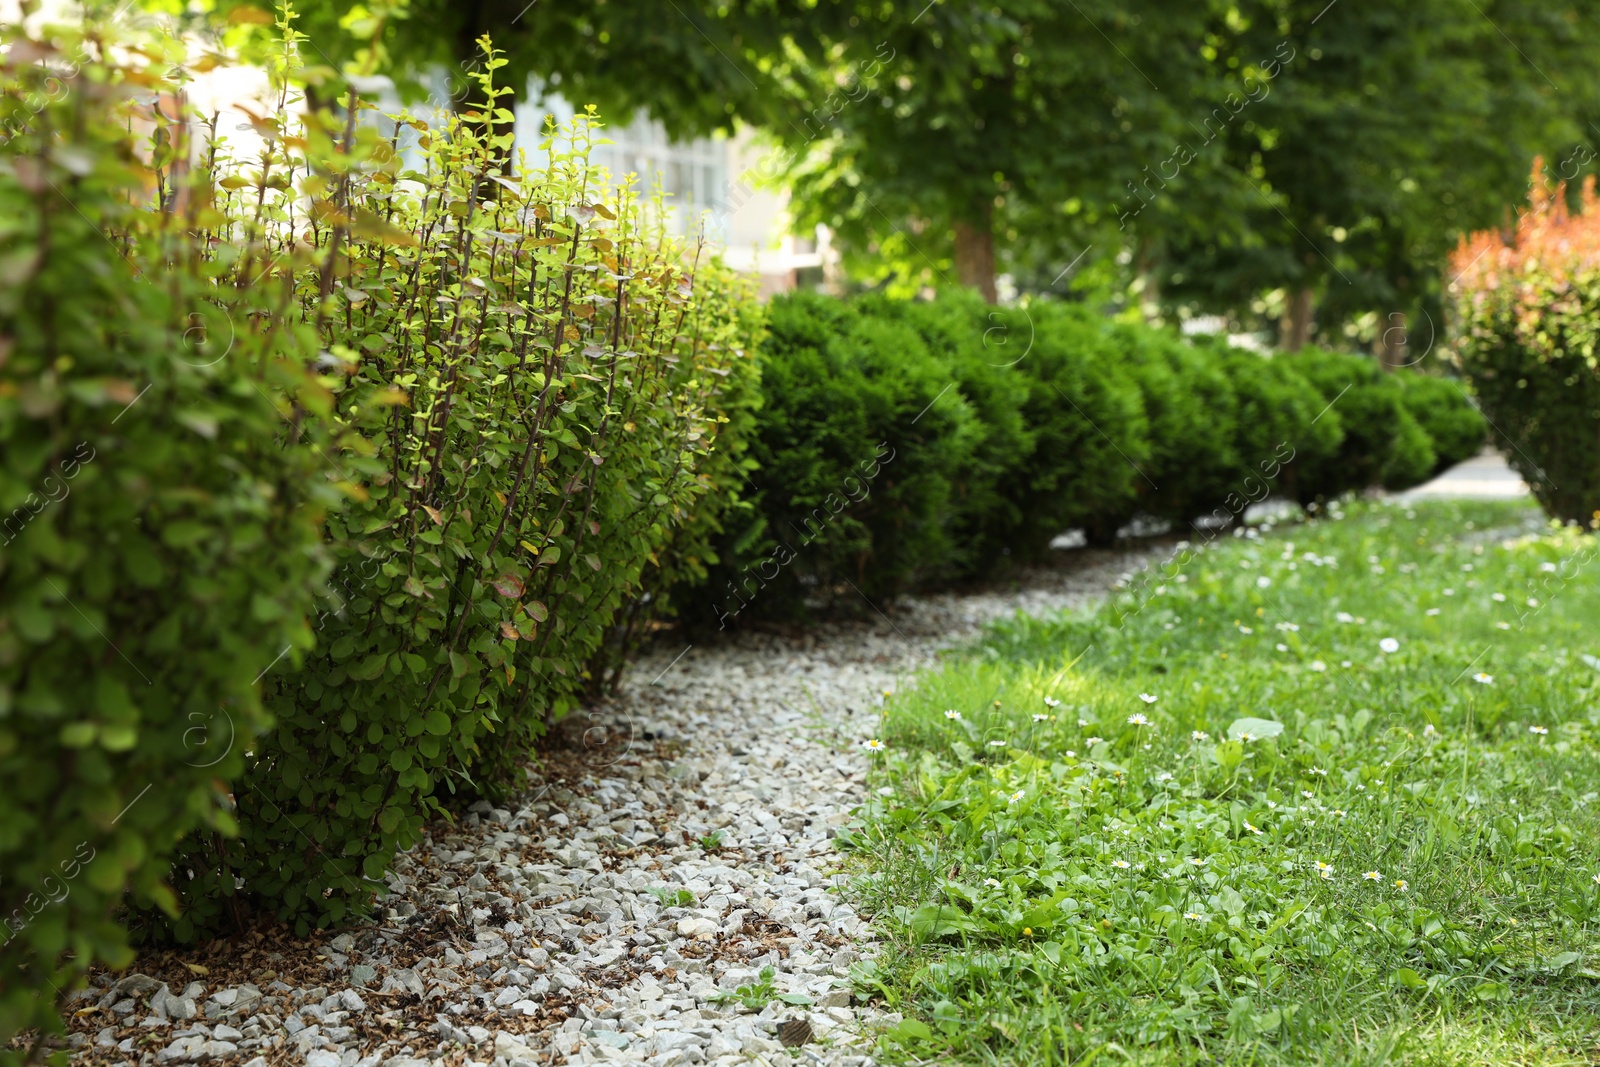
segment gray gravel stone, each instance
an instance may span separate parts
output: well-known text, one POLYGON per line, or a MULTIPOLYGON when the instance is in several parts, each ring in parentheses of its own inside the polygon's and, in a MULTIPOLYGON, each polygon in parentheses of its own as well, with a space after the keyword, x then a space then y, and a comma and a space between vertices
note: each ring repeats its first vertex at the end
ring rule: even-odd
POLYGON ((653 650, 633 664, 621 694, 596 709, 571 713, 583 741, 566 781, 539 781, 503 809, 481 801, 455 822, 430 824, 417 848, 396 858, 377 926, 336 935, 318 954, 328 987, 297 989, 280 980, 207 992, 198 982, 177 993, 146 975, 130 974, 85 993, 122 1021, 94 1037, 144 1067, 226 1056, 255 1067, 436 1067, 434 1057, 467 1051, 467 1067, 541 1067, 550 1062, 744 1063, 780 1055, 776 1024, 803 1011, 819 1038, 805 1049, 808 1063, 855 1067, 871 1063, 865 1031, 900 1019, 852 1001, 848 969, 877 950, 872 929, 843 894, 835 840, 864 799, 871 755, 860 746, 877 728, 884 698, 989 619, 1087 606, 1145 558, 1084 550, 1073 567, 1023 574, 1012 591, 906 599, 886 618, 824 626, 796 636, 743 632, 715 644, 653 650), (810 1008, 773 1001, 754 1011, 721 999, 771 967, 774 992, 811 997, 810 1008), (556 993, 570 996, 575 1013, 549 1037, 513 1032, 532 1025, 556 993), (143 1034, 170 1033, 172 1040, 155 1051, 118 1039, 149 999, 143 1034), (407 1028, 407 995, 425 998, 436 1021, 423 1033, 407 1028), (419 948, 407 930, 448 927, 451 937, 419 948), (397 1026, 375 1044, 365 1023, 377 1016, 397 1026), (212 1030, 194 1025, 200 1002, 212 1030))

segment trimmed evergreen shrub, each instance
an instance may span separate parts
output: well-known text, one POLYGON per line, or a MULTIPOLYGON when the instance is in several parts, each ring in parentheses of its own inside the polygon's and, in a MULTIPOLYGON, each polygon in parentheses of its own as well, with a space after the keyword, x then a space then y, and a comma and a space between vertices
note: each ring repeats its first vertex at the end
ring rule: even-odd
POLYGON ((1025 378, 1012 369, 1018 359, 1026 359, 1033 332, 1025 310, 1003 310, 984 303, 976 293, 958 291, 928 302, 871 301, 871 313, 902 316, 950 366, 956 391, 970 403, 974 417, 974 443, 967 461, 954 473, 952 488, 953 527, 951 572, 960 579, 989 574, 1013 559, 1015 532, 1024 518, 1020 503, 1006 489, 1025 474, 1037 448, 1037 433, 1024 421, 1023 408, 1029 390, 1025 378))
POLYGON ((1241 476, 1235 392, 1224 371, 1210 353, 1189 344, 1174 332, 1124 324, 1112 330, 1120 357, 1140 388, 1149 425, 1150 459, 1136 485, 1137 505, 1107 519, 1119 526, 1131 519, 1136 510, 1171 521, 1181 528, 1197 516, 1212 511, 1237 489, 1241 476))
POLYGON ((1319 408, 1323 419, 1337 411, 1343 436, 1335 452, 1301 457, 1295 465, 1295 494, 1302 504, 1337 498, 1343 494, 1379 484, 1395 452, 1402 411, 1400 385, 1370 357, 1310 348, 1280 358, 1318 390, 1324 403, 1319 408))
POLYGON ((1585 524, 1600 523, 1600 204, 1592 176, 1584 181, 1579 212, 1568 212, 1565 188, 1545 186, 1536 160, 1532 200, 1508 241, 1497 231, 1485 231, 1464 239, 1452 258, 1453 346, 1459 368, 1466 375, 1508 462, 1524 477, 1541 505, 1553 518, 1585 524))
POLYGON ((1435 452, 1435 465, 1432 473, 1438 473, 1479 454, 1486 443, 1487 423, 1457 381, 1418 373, 1399 372, 1396 376, 1402 386, 1402 400, 1406 410, 1420 425, 1428 437, 1435 452))
POLYGON ((1301 472, 1306 465, 1317 467, 1336 454, 1345 436, 1339 411, 1328 406, 1321 393, 1282 356, 1269 357, 1209 340, 1196 348, 1213 353, 1232 387, 1235 404, 1232 422, 1239 465, 1222 506, 1209 513, 1230 522, 1251 504, 1276 494, 1300 499, 1301 472))
POLYGON ((1023 563, 1043 558, 1053 537, 1072 527, 1086 527, 1092 541, 1103 543, 1115 536, 1114 516, 1127 513, 1137 499, 1151 458, 1149 428, 1143 397, 1129 369, 1119 359, 1109 323, 1093 312, 1077 305, 1041 304, 1030 309, 1034 333, 1033 349, 1016 367, 1030 387, 1023 408, 1023 422, 1037 435, 1034 456, 1006 491, 1021 514, 1013 551, 1023 563))
POLYGON ((1381 475, 1381 483, 1384 488, 1394 491, 1400 491, 1425 482, 1431 477, 1437 465, 1437 456, 1430 436, 1403 403, 1399 409, 1393 451, 1381 475))
POLYGON ((222 219, 185 175, 189 129, 137 102, 164 82, 163 41, 118 35, 112 46, 92 23, 87 29, 0 29, 0 96, 10 107, 0 148, 0 683, 0 1062, 21 1062, 25 1055, 6 1048, 20 1029, 55 1034, 58 996, 75 988, 91 965, 124 966, 133 958, 115 914, 124 897, 172 911, 168 864, 186 833, 232 831, 226 786, 268 722, 254 683, 273 663, 294 663, 313 642, 307 616, 326 565, 319 543, 321 515, 335 498, 320 450, 332 445, 316 424, 330 407, 306 366, 317 350, 310 332, 284 314, 293 294, 260 271, 260 247, 243 241, 221 262, 209 250, 222 219), (135 209, 148 177, 163 195, 156 210, 135 209), (280 411, 268 397, 299 397, 280 411), (154 139, 128 132, 155 125, 154 139))
POLYGON ((919 335, 900 317, 871 314, 852 304, 812 294, 794 294, 771 302, 761 371, 763 395, 759 431, 750 448, 752 500, 764 517, 764 528, 747 548, 726 543, 697 613, 721 629, 738 618, 803 614, 806 598, 842 592, 874 602, 925 581, 950 577, 957 553, 951 514, 954 476, 972 456, 978 430, 970 405, 955 386, 951 364, 932 353, 919 335))

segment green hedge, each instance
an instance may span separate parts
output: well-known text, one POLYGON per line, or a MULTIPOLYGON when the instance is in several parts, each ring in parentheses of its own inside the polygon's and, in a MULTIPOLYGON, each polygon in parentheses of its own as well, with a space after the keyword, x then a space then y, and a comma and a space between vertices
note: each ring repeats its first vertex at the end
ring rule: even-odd
MULTIPOLYGON (((266 678, 266 703, 277 721, 237 781, 239 841, 196 840, 179 938, 216 931, 245 905, 310 928, 366 913, 396 852, 411 846, 451 792, 500 795, 525 783, 523 767, 535 737, 579 702, 605 642, 647 585, 646 567, 694 574, 696 546, 718 522, 699 502, 733 478, 739 449, 717 450, 728 406, 744 404, 754 384, 754 305, 746 283, 654 226, 632 195, 608 188, 587 164, 595 122, 581 115, 541 171, 509 166, 510 139, 452 117, 429 131, 419 167, 408 170, 380 137, 334 141, 330 119, 313 113, 304 125, 315 165, 300 192, 322 197, 324 219, 313 268, 287 271, 307 320, 319 320, 331 362, 332 428, 361 442, 332 461, 356 483, 357 496, 329 521, 329 543, 338 564, 336 594, 319 616, 316 654, 266 678)), ((234 226, 251 217, 262 188, 222 184, 214 199, 234 226)), ((269 214, 297 210, 291 196, 266 193, 269 214)), ((484 77, 485 110, 503 95, 484 77)))
POLYGON ((1433 474, 1478 455, 1486 445, 1487 425, 1482 414, 1466 398, 1463 385, 1458 380, 1420 374, 1401 374, 1396 376, 1403 385, 1402 399, 1406 409, 1426 434, 1435 454, 1433 474))
MULTIPOLYGON (((49 40, 71 64, 12 63, 0 72, 0 96, 39 108, 6 116, 0 163, 0 728, 0 1063, 22 1062, 25 1053, 7 1048, 19 1031, 58 1032, 55 1006, 92 965, 125 966, 133 957, 115 913, 125 896, 169 911, 176 906, 168 869, 184 835, 229 833, 235 825, 223 783, 238 772, 268 721, 255 682, 274 663, 294 663, 314 640, 306 620, 326 564, 320 544, 321 515, 337 501, 321 453, 335 446, 316 424, 331 410, 306 368, 318 349, 310 329, 283 315, 290 293, 260 277, 261 246, 241 240, 228 263, 214 263, 203 249, 219 218, 171 166, 191 150, 186 125, 162 125, 153 139, 128 132, 150 118, 137 56, 107 63, 104 49, 62 32, 49 40), (170 197, 167 213, 130 209, 130 195, 148 175, 148 161, 170 197)), ((24 29, 11 26, 0 43, 28 49, 24 29)))
POLYGON ((808 606, 840 597, 874 604, 908 589, 992 574, 1007 565, 1042 559, 1053 537, 1076 526, 1102 544, 1138 513, 1185 525, 1203 516, 1233 523, 1250 503, 1275 493, 1309 504, 1371 487, 1404 488, 1429 478, 1441 459, 1461 456, 1477 415, 1455 387, 1408 371, 1386 375, 1372 358, 1314 350, 1265 357, 1206 338, 1192 344, 1171 331, 1112 322, 1080 306, 1055 303, 996 309, 964 293, 911 304, 875 296, 853 301, 797 293, 773 300, 762 360, 764 404, 751 447, 752 518, 718 544, 719 562, 703 603, 678 592, 689 619, 725 627, 738 618, 804 616, 808 606), (857 462, 881 449, 895 457, 868 485, 849 483, 857 462), (1428 431, 1436 426, 1446 438, 1442 453, 1428 431))

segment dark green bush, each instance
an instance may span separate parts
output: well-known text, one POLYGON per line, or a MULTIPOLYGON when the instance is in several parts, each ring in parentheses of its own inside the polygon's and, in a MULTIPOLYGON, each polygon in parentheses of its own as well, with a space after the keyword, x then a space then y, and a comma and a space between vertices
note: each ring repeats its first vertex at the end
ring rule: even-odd
POLYGON ((1382 473, 1381 483, 1384 488, 1396 491, 1403 490, 1427 481, 1432 475, 1437 465, 1437 457, 1431 437, 1403 403, 1399 410, 1393 451, 1382 473))
POLYGON ((1025 563, 1043 558, 1053 537, 1072 527, 1086 527, 1092 540, 1102 542, 1113 537, 1117 529, 1109 517, 1126 513, 1136 500, 1147 476, 1141 473, 1150 463, 1150 439, 1145 407, 1137 382, 1118 359, 1110 324, 1097 314, 1077 305, 1041 304, 1030 309, 1035 340, 1030 355, 1015 366, 1030 387, 1023 408, 1023 422, 1035 433, 1035 452, 1023 472, 1005 489, 1022 516, 1015 537, 1014 553, 1025 563))
POLYGON ((1402 399, 1406 410, 1420 425, 1429 438, 1435 453, 1435 466, 1432 473, 1437 473, 1479 454, 1486 442, 1487 423, 1456 380, 1421 374, 1402 372, 1396 375, 1403 388, 1402 399))
POLYGON ((1319 391, 1295 370, 1288 359, 1281 356, 1269 357, 1209 340, 1196 348, 1213 354, 1232 387, 1235 404, 1232 420, 1235 452, 1240 464, 1221 508, 1214 508, 1208 513, 1227 521, 1243 513, 1249 504, 1275 494, 1298 498, 1299 477, 1303 465, 1322 465, 1337 452, 1345 436, 1339 411, 1329 407, 1319 391))
POLYGON ((1227 375, 1212 354, 1187 343, 1173 332, 1132 325, 1119 325, 1112 331, 1119 355, 1140 388, 1149 425, 1150 457, 1134 487, 1138 494, 1136 506, 1108 519, 1120 526, 1133 517, 1135 509, 1182 525, 1224 503, 1229 493, 1236 492, 1242 473, 1235 413, 1237 401, 1227 375))
POLYGON ((872 301, 868 313, 903 317, 950 367, 955 389, 970 404, 974 418, 974 442, 966 462, 954 472, 952 488, 953 574, 962 578, 991 574, 1012 559, 1015 532, 1023 520, 1022 506, 1006 488, 1026 473, 1037 447, 1037 433, 1024 421, 1023 408, 1029 390, 1025 377, 1011 369, 1016 361, 1025 358, 1033 337, 1026 311, 995 309, 973 293, 959 291, 928 302, 872 301))
POLYGON ((1302 504, 1331 499, 1379 484, 1394 455, 1401 419, 1401 389, 1391 375, 1385 373, 1374 358, 1309 348, 1280 358, 1318 390, 1323 401, 1324 420, 1336 411, 1344 434, 1335 452, 1304 456, 1295 463, 1294 492, 1302 504))
MULTIPOLYGON (((270 220, 300 210, 294 192, 311 200, 318 266, 291 274, 307 319, 319 322, 334 367, 335 428, 364 442, 331 459, 358 485, 359 496, 328 521, 338 591, 318 620, 318 649, 301 667, 268 676, 266 698, 277 728, 257 746, 237 786, 239 842, 196 841, 179 937, 200 935, 246 907, 271 911, 303 930, 365 913, 396 851, 410 846, 449 791, 496 794, 519 785, 532 740, 580 699, 587 669, 625 605, 638 600, 646 567, 694 519, 696 504, 728 470, 713 466, 727 392, 749 390, 752 318, 742 282, 651 226, 632 195, 611 190, 586 163, 593 121, 581 115, 545 170, 510 167, 511 138, 452 115, 425 135, 420 169, 406 170, 381 131, 314 111, 274 141, 271 165, 286 173, 304 151, 298 190, 273 190, 259 171, 242 171, 215 194, 234 226, 245 226, 261 201, 270 220)), ((500 107, 486 72, 483 109, 500 107)))
POLYGON ((58 1031, 54 1007, 92 965, 126 966, 132 956, 114 914, 129 889, 136 899, 171 910, 168 865, 184 834, 232 830, 226 787, 267 722, 254 682, 274 663, 292 662, 313 642, 307 616, 325 566, 319 544, 319 518, 333 496, 314 421, 328 412, 325 394, 305 372, 316 347, 308 329, 286 323, 287 289, 260 275, 260 247, 238 243, 228 263, 212 262, 208 247, 221 220, 171 166, 192 148, 182 124, 168 124, 137 103, 155 87, 173 91, 149 50, 112 50, 95 32, 44 30, 37 39, 15 25, 0 31, 0 54, 57 57, 51 65, 25 59, 0 66, 0 97, 40 106, 7 116, 0 151, 0 554, 0 1038, 0 1062, 22 1062, 9 1045, 19 1030, 58 1031), (149 172, 152 165, 170 213, 131 208, 149 172), (300 397, 283 411, 304 424, 292 432, 269 396, 300 397), (127 131, 155 122, 158 136, 151 144, 127 131))
POLYGON ((1580 212, 1568 213, 1564 188, 1546 189, 1536 160, 1533 202, 1521 216, 1509 242, 1497 230, 1479 233, 1464 241, 1452 258, 1453 346, 1459 367, 1466 376, 1508 462, 1522 475, 1547 513, 1565 521, 1600 524, 1600 205, 1592 176, 1585 181, 1580 212))
POLYGON ((931 352, 916 331, 898 317, 869 314, 851 304, 808 293, 773 300, 761 368, 763 399, 759 432, 750 449, 752 498, 764 517, 764 531, 746 548, 725 542, 699 612, 721 628, 740 616, 792 616, 804 611, 806 598, 840 591, 878 601, 923 581, 949 577, 955 568, 956 551, 951 514, 954 475, 972 456, 978 430, 969 403, 954 386, 951 365, 931 352))
MULTIPOLYGON (((877 602, 920 585, 989 574, 1003 564, 1040 560, 1054 536, 1077 526, 1102 543, 1139 512, 1186 524, 1207 515, 1232 523, 1252 503, 1275 493, 1310 502, 1381 484, 1400 489, 1425 479, 1435 466, 1435 449, 1425 427, 1410 414, 1399 378, 1383 374, 1371 359, 1316 350, 1267 357, 1208 339, 1193 344, 1168 331, 1110 322, 1085 308, 1057 303, 997 309, 963 293, 915 304, 874 297, 848 302, 802 293, 773 301, 770 336, 762 354, 764 404, 751 448, 749 516, 718 540, 715 579, 700 613, 724 627, 740 616, 796 616, 809 599, 836 591, 877 602), (870 487, 852 479, 879 447, 894 454, 870 487)), ((1439 424, 1455 428, 1471 419, 1435 394, 1420 406, 1439 424)))

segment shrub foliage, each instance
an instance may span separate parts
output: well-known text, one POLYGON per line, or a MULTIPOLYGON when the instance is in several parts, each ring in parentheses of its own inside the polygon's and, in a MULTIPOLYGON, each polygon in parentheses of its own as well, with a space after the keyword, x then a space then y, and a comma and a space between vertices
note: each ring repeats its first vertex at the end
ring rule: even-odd
MULTIPOLYGON (((749 304, 741 282, 652 223, 631 190, 614 188, 587 164, 595 116, 547 136, 543 169, 511 165, 512 134, 492 132, 481 116, 508 119, 492 74, 502 62, 486 43, 478 109, 432 127, 402 114, 360 123, 313 111, 306 120, 267 120, 269 159, 219 190, 219 204, 235 225, 250 225, 257 202, 276 212, 269 241, 311 243, 317 267, 291 276, 302 316, 319 324, 329 356, 333 430, 362 443, 332 460, 360 490, 329 523, 329 542, 339 566, 334 599, 319 616, 317 651, 303 664, 268 677, 266 701, 278 725, 257 749, 237 786, 239 841, 204 840, 188 858, 194 871, 180 937, 215 927, 235 890, 304 928, 366 912, 396 851, 410 846, 447 791, 497 792, 517 785, 531 740, 579 699, 587 666, 650 566, 691 518, 719 472, 706 467, 724 424, 723 395, 753 372, 749 304), (421 132, 414 163, 396 149, 405 126, 421 132), (295 187, 314 207, 305 224, 294 223, 295 187), (304 176, 274 197, 272 169, 304 176)), ((372 114, 359 99, 345 98, 349 115, 372 114)))
POLYGON ((1207 340, 1192 344, 1171 331, 1111 322, 1081 307, 1056 303, 997 309, 963 293, 915 304, 872 297, 851 302, 798 293, 774 300, 762 359, 763 407, 751 447, 754 517, 718 541, 719 560, 704 600, 679 592, 687 617, 725 627, 744 617, 794 617, 836 597, 863 607, 920 585, 991 575, 1006 565, 1038 561, 1058 534, 1077 526, 1103 544, 1137 514, 1186 525, 1202 517, 1231 524, 1254 502, 1276 493, 1308 504, 1372 487, 1403 488, 1427 479, 1438 462, 1430 428, 1446 435, 1451 460, 1471 454, 1476 413, 1460 389, 1410 371, 1386 375, 1371 358, 1314 350, 1267 357, 1207 340))
POLYGON ((134 93, 164 76, 169 44, 153 36, 111 64, 96 30, 29 37, 16 27, 6 31, 2 79, 13 107, 0 148, 0 517, 0 886, 0 1062, 20 1028, 55 1029, 54 1003, 93 963, 124 964, 132 957, 114 913, 125 894, 172 911, 176 902, 166 879, 173 852, 187 833, 232 831, 225 786, 268 721, 254 682, 275 662, 293 662, 313 640, 307 617, 325 564, 318 527, 335 494, 318 450, 330 446, 317 421, 332 412, 307 368, 316 351, 310 331, 286 315, 293 293, 260 271, 258 249, 243 242, 226 261, 204 253, 222 220, 184 176, 185 127, 135 104, 134 93), (152 140, 128 132, 134 121, 156 128, 152 140), (149 196, 154 210, 131 207, 149 196))
POLYGON ((1569 211, 1565 186, 1549 187, 1536 160, 1531 202, 1508 237, 1491 230, 1465 237, 1451 259, 1454 304, 1453 343, 1459 364, 1496 432, 1505 436, 1507 460, 1522 474, 1540 503, 1554 518, 1586 524, 1600 519, 1600 204, 1592 177, 1585 180, 1577 211, 1569 211))

